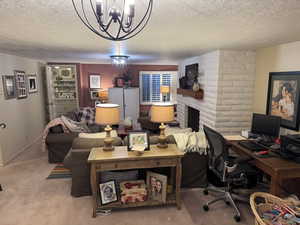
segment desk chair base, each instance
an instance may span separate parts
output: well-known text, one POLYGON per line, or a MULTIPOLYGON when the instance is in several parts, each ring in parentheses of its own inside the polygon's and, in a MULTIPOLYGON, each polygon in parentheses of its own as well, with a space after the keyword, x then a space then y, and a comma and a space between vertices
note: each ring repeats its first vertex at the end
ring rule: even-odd
POLYGON ((206 203, 203 207, 204 210, 207 211, 209 210, 209 205, 210 205, 221 200, 223 200, 227 205, 231 205, 234 209, 235 212, 234 219, 237 223, 238 222, 241 220, 240 216, 241 216, 240 212, 234 201, 234 200, 238 200, 246 203, 250 203, 249 202, 246 198, 239 197, 241 196, 236 195, 231 192, 226 189, 228 188, 223 189, 210 187, 211 188, 207 188, 202 192, 206 195, 208 195, 208 191, 217 192, 217 193, 221 193, 221 195, 214 199, 206 203))

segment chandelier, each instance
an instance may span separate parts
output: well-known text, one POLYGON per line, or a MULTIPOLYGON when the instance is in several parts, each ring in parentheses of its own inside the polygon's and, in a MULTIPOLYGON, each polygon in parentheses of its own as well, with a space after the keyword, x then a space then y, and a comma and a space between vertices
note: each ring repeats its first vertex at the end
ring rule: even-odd
MULTIPOLYGON (((153 0, 147 0, 147 6, 144 8, 146 9, 144 13, 139 11, 136 13, 135 4, 134 0, 72 0, 73 5, 77 15, 85 26, 90 30, 99 36, 108 40, 119 41, 130 39, 142 31, 147 24, 150 18, 153 4, 153 0), (136 14, 140 15, 137 19, 136 14)), ((141 1, 139 0, 139 4, 141 1)))
POLYGON ((130 57, 126 55, 111 55, 110 57, 112 61, 112 64, 119 66, 126 66, 128 58, 130 57))

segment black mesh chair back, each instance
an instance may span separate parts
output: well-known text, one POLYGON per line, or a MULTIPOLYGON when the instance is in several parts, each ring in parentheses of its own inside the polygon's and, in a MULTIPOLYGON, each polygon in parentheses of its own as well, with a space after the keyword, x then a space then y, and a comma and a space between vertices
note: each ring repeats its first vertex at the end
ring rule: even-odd
POLYGON ((214 130, 204 125, 203 126, 205 135, 208 142, 209 147, 208 150, 209 162, 209 166, 210 170, 214 172, 222 181, 224 177, 225 162, 228 161, 228 157, 229 155, 227 143, 223 136, 221 134, 214 130))

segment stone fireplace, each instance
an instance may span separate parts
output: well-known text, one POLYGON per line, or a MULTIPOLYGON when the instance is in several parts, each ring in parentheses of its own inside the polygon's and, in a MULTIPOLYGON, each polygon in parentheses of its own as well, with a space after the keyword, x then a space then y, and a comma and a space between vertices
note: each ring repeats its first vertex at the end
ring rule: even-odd
POLYGON ((200 128, 204 124, 224 134, 239 134, 242 130, 250 128, 251 122, 253 96, 254 90, 255 68, 255 52, 251 51, 239 51, 219 50, 184 60, 179 65, 179 74, 184 75, 185 66, 194 63, 199 63, 199 82, 204 92, 204 96, 201 100, 179 94, 177 96, 177 118, 181 127, 189 127, 188 118, 188 107, 198 110, 200 115, 198 119, 200 128))
POLYGON ((193 128, 192 129, 192 130, 198 132, 199 130, 200 111, 192 107, 189 107, 188 105, 187 110, 187 127, 193 128))

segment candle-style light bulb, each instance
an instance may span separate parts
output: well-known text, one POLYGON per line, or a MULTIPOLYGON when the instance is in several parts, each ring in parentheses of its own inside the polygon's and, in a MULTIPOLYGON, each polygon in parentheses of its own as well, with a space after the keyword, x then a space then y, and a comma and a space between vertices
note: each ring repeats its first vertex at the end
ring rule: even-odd
POLYGON ((135 0, 126 0, 125 4, 125 8, 124 13, 129 16, 132 17, 134 17, 134 12, 135 0))
POLYGON ((98 16, 102 16, 103 14, 102 10, 103 8, 103 0, 96 0, 96 12, 98 16))

